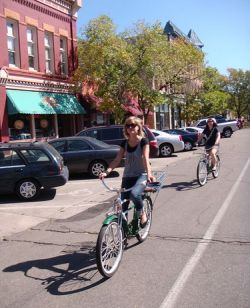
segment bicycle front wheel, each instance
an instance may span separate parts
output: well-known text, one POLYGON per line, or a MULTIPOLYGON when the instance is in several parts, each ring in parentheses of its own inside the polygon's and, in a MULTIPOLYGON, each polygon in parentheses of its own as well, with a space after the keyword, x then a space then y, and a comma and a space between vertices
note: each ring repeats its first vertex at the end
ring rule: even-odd
POLYGON ((117 270, 120 264, 122 258, 123 250, 123 233, 121 228, 117 221, 113 221, 107 225, 103 225, 99 233, 96 246, 96 257, 97 267, 99 271, 103 277, 108 278, 112 277, 117 270))
POLYGON ((216 161, 217 159, 216 164, 216 170, 211 172, 213 173, 212 174, 214 178, 217 178, 219 174, 220 170, 220 159, 219 155, 216 155, 216 161))
POLYGON ((205 161, 201 160, 202 161, 199 161, 197 168, 197 177, 198 183, 202 186, 204 186, 206 184, 207 180, 207 165, 205 161))
POLYGON ((140 227, 140 223, 138 221, 138 227, 139 229, 137 234, 136 235, 137 238, 139 242, 141 242, 145 241, 148 236, 152 223, 152 201, 150 197, 149 196, 143 199, 144 206, 144 210, 146 214, 147 218, 147 222, 145 227, 143 228, 140 227))

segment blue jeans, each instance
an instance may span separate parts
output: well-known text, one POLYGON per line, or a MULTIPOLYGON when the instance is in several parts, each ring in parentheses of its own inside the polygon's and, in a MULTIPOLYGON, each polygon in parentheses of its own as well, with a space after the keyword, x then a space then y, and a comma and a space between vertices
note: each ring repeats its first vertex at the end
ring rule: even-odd
MULTIPOLYGON (((140 215, 143 209, 143 205, 142 194, 146 186, 147 182, 147 175, 148 174, 144 173, 141 176, 137 177, 124 177, 122 180, 122 188, 128 189, 134 186, 134 188, 130 191, 121 193, 121 200, 128 199, 132 200, 135 205, 137 211, 139 215, 140 215)), ((123 211, 127 211, 129 202, 130 201, 123 203, 123 211)))

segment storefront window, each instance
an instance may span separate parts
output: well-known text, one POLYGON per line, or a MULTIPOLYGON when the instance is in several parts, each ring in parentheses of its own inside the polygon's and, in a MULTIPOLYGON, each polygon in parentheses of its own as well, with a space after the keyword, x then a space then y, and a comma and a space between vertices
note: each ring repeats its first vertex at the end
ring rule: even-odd
MULTIPOLYGON (((16 140, 31 139, 32 137, 31 132, 30 119, 30 115, 26 115, 19 114, 15 115, 10 115, 9 118, 9 132, 10 140, 16 140)), ((35 115, 35 121, 36 139, 39 139, 51 137, 55 137, 55 131, 54 126, 53 115, 35 115)))

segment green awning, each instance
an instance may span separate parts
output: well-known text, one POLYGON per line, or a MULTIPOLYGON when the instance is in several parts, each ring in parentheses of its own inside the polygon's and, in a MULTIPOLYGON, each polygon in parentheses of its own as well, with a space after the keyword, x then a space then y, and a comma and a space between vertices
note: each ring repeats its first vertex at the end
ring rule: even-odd
POLYGON ((84 109, 77 100, 75 96, 70 94, 59 93, 45 92, 28 91, 18 90, 7 90, 8 114, 67 114, 86 114, 84 109))

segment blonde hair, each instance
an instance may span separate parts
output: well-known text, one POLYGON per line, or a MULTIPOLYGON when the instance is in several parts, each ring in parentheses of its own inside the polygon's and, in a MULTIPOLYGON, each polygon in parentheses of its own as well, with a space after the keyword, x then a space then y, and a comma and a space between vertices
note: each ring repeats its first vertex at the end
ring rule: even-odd
POLYGON ((126 125, 129 124, 136 124, 139 128, 138 132, 138 136, 143 137, 145 137, 144 130, 143 132, 142 120, 140 118, 133 116, 129 116, 131 117, 128 117, 125 121, 123 129, 123 133, 126 139, 130 138, 129 137, 129 133, 128 135, 126 125))

